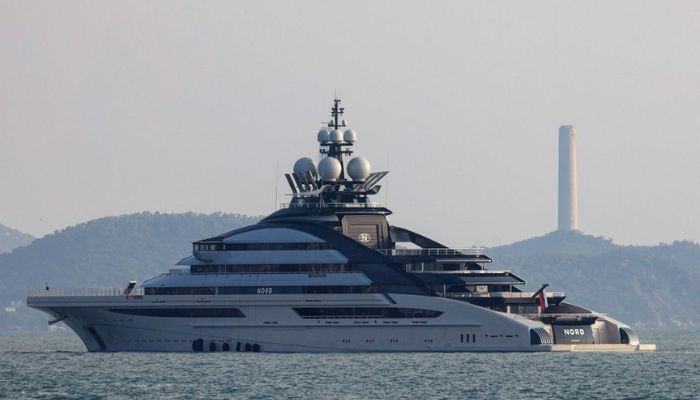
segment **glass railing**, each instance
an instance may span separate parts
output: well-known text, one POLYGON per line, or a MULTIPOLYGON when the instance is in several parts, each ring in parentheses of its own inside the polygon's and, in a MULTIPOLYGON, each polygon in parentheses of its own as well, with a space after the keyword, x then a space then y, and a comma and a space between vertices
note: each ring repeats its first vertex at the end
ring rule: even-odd
POLYGON ((472 247, 470 248, 432 248, 410 249, 377 249, 377 251, 390 256, 436 256, 440 257, 445 256, 481 256, 485 254, 485 249, 481 247, 472 247))
MULTIPOLYGON (((445 292, 447 293, 439 292, 435 292, 439 295, 444 297, 463 298, 477 298, 494 297, 510 299, 532 299, 535 292, 445 292)), ((547 298, 560 298, 565 296, 565 292, 547 292, 547 298)))
POLYGON ((337 208, 381 208, 384 206, 380 203, 281 203, 279 207, 283 209, 290 208, 301 208, 314 209, 337 208))
POLYGON ((143 288, 134 288, 127 294, 125 288, 78 288, 74 289, 61 289, 39 290, 34 290, 29 293, 29 297, 93 297, 116 296, 141 296, 145 293, 143 288))
POLYGON ((563 319, 573 319, 598 318, 605 318, 607 315, 607 313, 590 312, 588 313, 525 313, 517 314, 523 317, 534 320, 540 320, 544 318, 563 319))

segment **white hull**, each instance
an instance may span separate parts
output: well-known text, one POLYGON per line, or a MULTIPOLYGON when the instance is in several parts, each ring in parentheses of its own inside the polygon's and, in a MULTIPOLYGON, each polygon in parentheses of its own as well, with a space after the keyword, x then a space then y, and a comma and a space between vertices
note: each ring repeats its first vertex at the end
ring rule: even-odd
POLYGON ((490 351, 511 352, 550 351, 557 350, 556 344, 531 344, 531 329, 549 329, 546 325, 512 314, 496 312, 460 301, 434 297, 404 295, 356 294, 352 295, 323 295, 291 296, 277 295, 227 296, 164 296, 159 298, 150 296, 72 297, 30 297, 30 305, 60 318, 78 334, 90 351, 142 351, 193 352, 193 342, 201 340, 201 351, 237 351, 256 350, 268 352, 467 352, 490 351), (303 318, 294 312, 293 307, 314 306, 397 306, 429 309, 443 312, 438 318, 303 318), (236 307, 246 316, 239 318, 175 318, 119 314, 109 310, 127 307, 131 309, 185 307, 236 307))

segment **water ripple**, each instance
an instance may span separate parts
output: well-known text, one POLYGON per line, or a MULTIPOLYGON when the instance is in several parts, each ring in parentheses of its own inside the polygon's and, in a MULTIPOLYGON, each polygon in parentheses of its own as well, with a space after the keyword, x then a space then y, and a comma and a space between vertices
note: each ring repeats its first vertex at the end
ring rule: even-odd
POLYGON ((279 354, 253 353, 87 353, 75 335, 0 336, 0 398, 5 399, 189 399, 267 399, 272 398, 407 399, 420 398, 443 399, 463 398, 480 399, 600 398, 615 399, 698 399, 700 371, 700 333, 665 333, 649 336, 643 341, 657 343, 659 351, 647 353, 493 353, 489 354, 459 353, 279 354))

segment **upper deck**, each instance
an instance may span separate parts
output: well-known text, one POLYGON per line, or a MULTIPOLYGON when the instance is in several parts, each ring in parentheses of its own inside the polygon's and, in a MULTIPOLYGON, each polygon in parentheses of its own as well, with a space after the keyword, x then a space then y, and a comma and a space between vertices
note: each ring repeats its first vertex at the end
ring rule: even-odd
POLYGON ((479 247, 459 248, 446 248, 418 248, 414 249, 400 248, 376 249, 379 253, 392 258, 392 262, 410 263, 417 262, 441 262, 445 263, 449 262, 462 263, 489 263, 493 260, 485 255, 484 248, 479 247))

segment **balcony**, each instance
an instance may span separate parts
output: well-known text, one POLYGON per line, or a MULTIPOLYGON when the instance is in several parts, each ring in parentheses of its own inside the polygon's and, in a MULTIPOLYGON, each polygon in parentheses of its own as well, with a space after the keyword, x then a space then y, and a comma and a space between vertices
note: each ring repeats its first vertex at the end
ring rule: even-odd
POLYGON ((389 256, 416 256, 443 257, 477 257, 485 255, 483 247, 472 247, 470 248, 460 248, 456 249, 448 248, 432 248, 410 249, 377 249, 377 251, 389 256))
POLYGON ((135 296, 144 296, 144 288, 134 288, 127 294, 125 288, 77 288, 75 289, 62 289, 40 290, 34 290, 29 293, 29 297, 105 297, 128 296, 130 297, 135 296))

